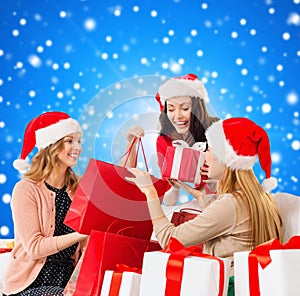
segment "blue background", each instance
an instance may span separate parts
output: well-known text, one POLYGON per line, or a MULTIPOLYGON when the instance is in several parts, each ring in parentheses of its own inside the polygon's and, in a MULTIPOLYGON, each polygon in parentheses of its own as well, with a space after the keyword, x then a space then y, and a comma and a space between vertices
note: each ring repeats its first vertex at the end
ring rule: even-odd
MULTIPOLYGON (((273 175, 278 178, 279 184, 277 190, 299 195, 299 125, 300 7, 299 0, 271 1, 210 0, 206 1, 187 0, 145 1, 99 1, 87 0, 17 1, 1 0, 0 5, 0 111, 0 238, 13 238, 13 226, 9 204, 13 187, 20 178, 19 173, 12 167, 12 163, 20 154, 25 126, 29 120, 45 111, 54 110, 64 111, 80 121, 85 131, 83 146, 84 150, 77 171, 82 174, 90 157, 94 157, 108 161, 116 161, 125 149, 125 129, 133 124, 142 124, 146 131, 145 148, 151 171, 156 174, 154 154, 154 138, 157 133, 156 119, 159 109, 154 99, 155 91, 163 78, 195 72, 206 85, 210 97, 209 110, 220 117, 243 116, 248 117, 267 129, 272 144, 273 175)), ((259 166, 255 169, 259 178, 264 178, 259 166)))

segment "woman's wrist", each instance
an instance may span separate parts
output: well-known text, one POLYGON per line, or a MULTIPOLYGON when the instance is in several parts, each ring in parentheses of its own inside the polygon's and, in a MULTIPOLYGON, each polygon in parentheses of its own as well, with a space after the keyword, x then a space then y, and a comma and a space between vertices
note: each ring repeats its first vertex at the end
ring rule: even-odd
POLYGON ((156 190, 154 186, 152 185, 145 187, 143 191, 147 198, 147 200, 154 200, 158 199, 158 195, 156 190))

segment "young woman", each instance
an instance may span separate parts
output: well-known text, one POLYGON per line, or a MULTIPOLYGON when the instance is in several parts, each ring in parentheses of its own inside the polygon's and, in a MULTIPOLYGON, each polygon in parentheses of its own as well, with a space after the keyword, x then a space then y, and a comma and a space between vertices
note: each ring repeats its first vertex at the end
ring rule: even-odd
POLYGON ((27 125, 24 136, 24 140, 20 159, 14 161, 14 167, 19 170, 27 170, 22 179, 15 185, 12 195, 11 205, 14 224, 15 240, 15 246, 12 251, 11 258, 4 280, 4 295, 62 295, 63 290, 69 279, 80 254, 80 249, 86 241, 87 236, 75 232, 63 223, 66 214, 79 181, 72 169, 76 164, 82 150, 81 145, 82 130, 78 122, 62 112, 46 112, 35 118, 27 125), (25 160, 36 145, 38 152, 32 159, 31 167, 25 160))
MULTIPOLYGON (((216 195, 210 196, 209 203, 197 217, 176 227, 167 219, 163 211, 154 187, 148 174, 135 168, 129 168, 135 177, 127 179, 133 181, 147 197, 148 205, 154 228, 155 235, 162 247, 166 245, 171 237, 175 237, 186 246, 204 243, 204 252, 215 256, 233 259, 234 252, 251 250, 260 244, 274 238, 281 238, 281 220, 273 196, 267 192, 276 186, 276 179, 271 177, 271 163, 269 139, 265 131, 251 120, 243 118, 233 118, 213 123, 207 130, 206 135, 209 147, 206 153, 206 160, 208 167, 208 178, 219 180, 216 195), (252 168, 258 156, 262 168, 266 174, 266 179, 261 186, 254 174, 252 168)), ((233 277, 233 263, 230 273, 233 277)))
MULTIPOLYGON (((158 161, 158 165, 161 171, 162 171, 165 154, 168 146, 172 146, 172 141, 177 140, 184 140, 190 147, 196 142, 206 142, 205 130, 214 122, 220 118, 210 116, 207 111, 206 104, 208 97, 207 92, 203 84, 195 74, 188 74, 183 76, 169 79, 160 86, 156 95, 156 99, 159 104, 161 113, 159 118, 161 126, 160 134, 157 140, 156 146, 158 161)), ((165 205, 175 205, 178 199, 179 188, 182 184, 174 181, 170 180, 173 186, 165 195, 164 200, 165 205)), ((138 126, 131 129, 127 132, 127 139, 130 143, 134 136, 143 136, 144 130, 138 126)), ((135 152, 134 149, 131 155, 131 160, 135 159, 135 152)), ((128 166, 134 166, 130 163, 130 161, 128 166)))

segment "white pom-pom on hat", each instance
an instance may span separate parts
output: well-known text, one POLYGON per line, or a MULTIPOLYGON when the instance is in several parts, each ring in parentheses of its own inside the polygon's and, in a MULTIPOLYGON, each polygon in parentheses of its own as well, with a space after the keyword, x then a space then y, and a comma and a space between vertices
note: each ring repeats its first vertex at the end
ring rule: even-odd
POLYGON ((30 165, 26 160, 22 159, 16 159, 15 161, 14 159, 13 166, 14 168, 20 171, 25 171, 29 169, 30 165))
POLYGON ((82 133, 82 130, 78 122, 70 117, 67 113, 61 112, 51 111, 53 112, 46 112, 35 118, 30 121, 25 129, 24 138, 21 154, 19 159, 16 159, 13 163, 14 168, 20 171, 25 171, 29 169, 30 165, 26 161, 27 157, 34 147, 37 147, 38 149, 45 148, 61 139, 66 136, 73 133, 78 132, 82 133))
POLYGON ((271 177, 266 179, 265 179, 262 184, 262 187, 265 192, 270 192, 271 190, 276 188, 278 183, 276 178, 275 177, 271 177))

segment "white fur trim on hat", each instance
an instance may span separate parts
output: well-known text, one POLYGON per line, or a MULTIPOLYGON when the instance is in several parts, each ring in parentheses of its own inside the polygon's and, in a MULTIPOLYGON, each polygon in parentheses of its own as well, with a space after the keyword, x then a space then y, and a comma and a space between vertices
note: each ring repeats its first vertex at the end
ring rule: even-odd
POLYGON ((25 171, 29 169, 30 165, 26 160, 20 159, 16 159, 15 161, 14 159, 13 166, 14 168, 20 171, 25 171))
POLYGON ((161 101, 164 101, 169 98, 180 96, 184 96, 199 97, 205 101, 209 100, 208 99, 208 95, 206 90, 204 86, 200 80, 178 79, 172 78, 167 81, 161 85, 158 91, 161 101))
POLYGON ((208 145, 211 149, 213 153, 218 159, 219 161, 223 163, 228 167, 237 170, 246 170, 252 168, 258 156, 243 156, 237 155, 232 146, 226 138, 225 135, 222 123, 224 121, 220 120, 220 121, 215 122, 206 130, 206 134, 208 145))
POLYGON ((77 121, 71 118, 67 118, 59 121, 56 123, 51 125, 44 128, 39 129, 35 131, 36 139, 36 144, 35 146, 39 149, 44 148, 54 143, 68 135, 73 133, 78 132, 82 133, 82 129, 77 121))

